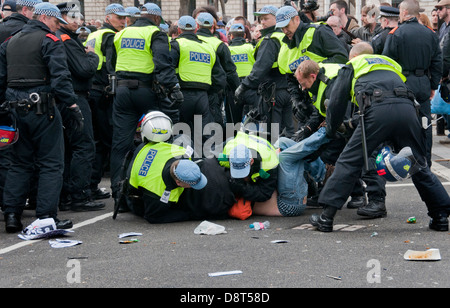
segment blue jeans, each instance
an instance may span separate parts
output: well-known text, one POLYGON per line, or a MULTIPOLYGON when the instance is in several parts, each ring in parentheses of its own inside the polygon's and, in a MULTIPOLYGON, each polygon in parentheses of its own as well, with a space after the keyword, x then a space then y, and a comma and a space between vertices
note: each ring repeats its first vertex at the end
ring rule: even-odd
POLYGON ((304 197, 308 195, 308 185, 304 177, 304 171, 309 172, 316 182, 322 181, 325 175, 325 165, 320 158, 312 162, 305 161, 304 158, 313 153, 322 145, 329 141, 325 133, 325 128, 320 128, 316 133, 298 143, 290 139, 281 137, 274 146, 282 150, 279 155, 278 182, 278 205, 280 212, 283 216, 297 216, 303 213, 306 206, 303 202, 304 197))

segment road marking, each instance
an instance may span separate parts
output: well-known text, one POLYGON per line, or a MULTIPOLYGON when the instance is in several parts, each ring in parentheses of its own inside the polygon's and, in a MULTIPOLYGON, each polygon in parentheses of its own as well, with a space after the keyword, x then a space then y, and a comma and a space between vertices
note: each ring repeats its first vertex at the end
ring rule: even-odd
MULTIPOLYGON (((414 187, 414 184, 412 183, 401 183, 397 184, 386 184, 386 187, 414 187)), ((441 184, 444 186, 446 186, 450 185, 450 182, 442 182, 441 184)))
MULTIPOLYGON (((39 240, 24 241, 2 249, 0 251, 0 255, 2 255, 21 248, 27 246, 31 246, 32 244, 40 242, 47 239, 37 239, 39 240)), ((73 230, 92 224, 110 217, 112 217, 113 213, 114 212, 109 212, 111 213, 104 214, 85 221, 75 224, 71 230, 73 230)))

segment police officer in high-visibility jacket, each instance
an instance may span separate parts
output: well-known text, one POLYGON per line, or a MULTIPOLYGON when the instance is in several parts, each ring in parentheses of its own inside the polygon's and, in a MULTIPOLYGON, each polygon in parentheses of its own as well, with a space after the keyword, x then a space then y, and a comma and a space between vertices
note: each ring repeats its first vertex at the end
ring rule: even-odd
POLYGON ((218 61, 214 49, 207 43, 199 39, 195 32, 197 25, 193 17, 189 16, 182 16, 178 22, 179 35, 176 39, 171 41, 171 53, 172 62, 176 68, 177 74, 184 98, 184 102, 180 110, 180 120, 185 123, 189 124, 193 133, 194 126, 194 115, 201 115, 202 123, 202 127, 215 121, 209 108, 208 93, 212 86, 226 82, 225 74, 218 61))
MULTIPOLYGON (((359 43, 354 46, 350 52, 350 62, 340 70, 332 92, 327 110, 327 136, 333 136, 342 122, 344 113, 349 99, 364 110, 365 142, 367 149, 367 153, 372 153, 381 143, 390 142, 398 152, 404 147, 410 147, 418 166, 417 173, 412 174, 412 180, 422 199, 425 203, 431 220, 429 225, 430 229, 438 231, 448 231, 448 216, 450 212, 450 197, 436 176, 432 174, 426 162, 426 150, 423 145, 425 141, 423 129, 418 117, 414 102, 414 95, 405 83, 406 78, 401 72, 402 68, 398 63, 388 57, 380 55, 373 55, 373 50, 369 43, 359 43)), ((319 203, 325 207, 320 215, 314 214, 309 221, 322 232, 331 232, 333 228, 333 221, 338 209, 342 207, 346 201, 364 164, 362 146, 363 142, 362 138, 363 134, 362 127, 358 125, 347 145, 339 157, 333 175, 329 178, 320 194, 319 203)))
POLYGON ((112 116, 113 95, 110 85, 111 76, 115 75, 114 65, 116 56, 114 44, 114 35, 125 27, 126 17, 128 14, 120 4, 115 3, 105 7, 105 20, 102 27, 89 35, 84 45, 93 47, 100 60, 98 64, 97 71, 93 79, 93 83, 90 92, 89 101, 92 113, 92 118, 96 148, 96 154, 94 163, 92 168, 91 185, 92 196, 94 199, 110 197, 110 193, 104 191, 98 187, 102 179, 103 173, 103 166, 108 159, 111 151, 112 133, 112 116))
MULTIPOLYGON (((244 24, 238 23, 231 25, 229 33, 231 38, 231 42, 229 46, 232 59, 236 66, 239 78, 242 80, 251 73, 255 62, 253 45, 246 42, 245 31, 244 24)), ((234 104, 234 92, 228 91, 232 94, 227 97, 231 97, 227 101, 227 105, 225 109, 227 113, 227 119, 232 118, 235 124, 241 122, 243 117, 243 104, 234 104)), ((229 119, 228 122, 232 122, 229 119)))
POLYGON ((131 26, 116 34, 114 39, 114 43, 117 54, 116 68, 117 82, 116 96, 114 100, 113 117, 113 136, 111 156, 111 186, 114 198, 117 199, 117 194, 120 189, 121 177, 120 169, 126 154, 134 148, 134 137, 139 119, 150 110, 159 110, 164 111, 172 109, 170 101, 161 99, 155 91, 161 91, 178 99, 177 103, 182 103, 182 96, 169 54, 169 44, 167 35, 159 30, 158 26, 162 19, 161 9, 155 4, 148 3, 143 6, 140 18, 131 26), (155 86, 157 81, 159 83, 157 89, 155 86))
POLYGON ((304 105, 304 96, 299 89, 297 81, 293 75, 299 64, 305 60, 310 59, 316 62, 333 63, 338 63, 345 64, 348 59, 348 52, 330 28, 324 25, 318 24, 307 24, 301 21, 295 8, 290 6, 286 6, 279 9, 276 14, 276 27, 281 29, 285 34, 278 57, 278 64, 280 72, 287 75, 289 85, 289 89, 294 106, 301 111, 305 111, 305 118, 307 118, 312 110, 312 105, 308 104, 304 105))

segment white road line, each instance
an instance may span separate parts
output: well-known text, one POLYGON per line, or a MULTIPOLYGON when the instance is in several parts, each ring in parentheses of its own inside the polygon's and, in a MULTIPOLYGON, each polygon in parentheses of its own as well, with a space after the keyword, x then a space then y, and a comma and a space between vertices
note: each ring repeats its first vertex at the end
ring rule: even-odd
MULTIPOLYGON (((412 183, 402 183, 404 184, 398 183, 400 184, 386 184, 386 187, 414 187, 414 184, 412 183)), ((443 185, 445 186, 450 185, 450 182, 442 182, 442 186, 443 185)))
MULTIPOLYGON (((0 251, 0 255, 2 255, 21 248, 26 246, 30 246, 35 243, 37 243, 47 239, 41 239, 39 240, 23 241, 19 243, 13 245, 2 249, 0 251)), ((97 222, 103 220, 107 218, 112 217, 113 213, 114 212, 109 212, 111 213, 104 214, 85 221, 75 224, 71 230, 77 229, 97 222)))

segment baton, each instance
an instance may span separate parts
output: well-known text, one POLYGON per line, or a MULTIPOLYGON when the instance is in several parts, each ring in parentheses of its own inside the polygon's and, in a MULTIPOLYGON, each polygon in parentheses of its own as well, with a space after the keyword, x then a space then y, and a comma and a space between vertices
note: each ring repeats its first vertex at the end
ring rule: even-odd
POLYGON ((362 113, 360 109, 360 125, 361 129, 362 145, 363 154, 364 162, 364 167, 366 171, 369 171, 369 167, 368 154, 366 138, 365 126, 364 119, 364 113, 363 111, 362 113))

